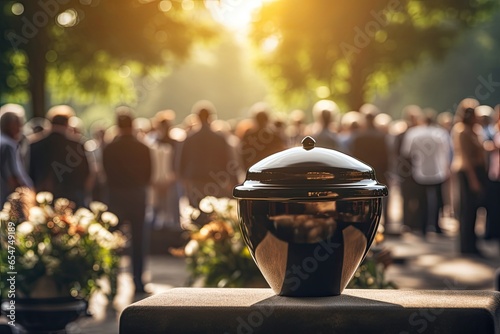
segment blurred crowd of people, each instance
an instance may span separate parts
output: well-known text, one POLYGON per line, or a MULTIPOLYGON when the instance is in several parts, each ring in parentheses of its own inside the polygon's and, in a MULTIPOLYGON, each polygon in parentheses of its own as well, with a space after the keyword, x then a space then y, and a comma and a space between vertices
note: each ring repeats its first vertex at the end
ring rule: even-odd
MULTIPOLYGON (((204 196, 230 197, 234 186, 244 180, 246 170, 264 157, 287 148, 299 145, 304 136, 309 135, 316 139, 316 146, 335 149, 358 158, 373 167, 379 181, 402 196, 402 225, 425 235, 429 232, 444 233, 439 218, 443 215, 455 216, 460 222, 460 253, 480 255, 476 242, 475 222, 478 207, 487 208, 486 238, 500 239, 500 105, 494 107, 480 105, 477 100, 468 98, 461 101, 454 113, 436 111, 411 105, 404 108, 401 119, 394 119, 371 104, 365 104, 357 111, 341 112, 335 102, 328 100, 317 101, 312 110, 313 122, 303 110, 292 110, 286 120, 277 118, 266 103, 256 103, 249 111, 249 118, 236 121, 217 120, 215 107, 209 100, 198 101, 193 106, 191 114, 178 124, 174 110, 159 111, 152 119, 134 117, 132 109, 123 106, 116 109, 116 124, 107 128, 97 121, 87 129, 70 106, 60 105, 51 108, 44 119, 33 118, 26 123, 23 107, 8 103, 0 109, 1 142, 0 199, 3 204, 15 187, 24 186, 39 191, 50 191, 57 197, 69 198, 78 208, 96 200, 106 203, 119 218, 122 226, 129 223, 131 229, 134 278, 137 290, 143 289, 142 272, 146 219, 156 228, 180 229, 180 200, 185 199, 195 208, 204 196)), ((384 204, 383 222, 387 225, 395 223, 388 214, 387 200, 384 204)))

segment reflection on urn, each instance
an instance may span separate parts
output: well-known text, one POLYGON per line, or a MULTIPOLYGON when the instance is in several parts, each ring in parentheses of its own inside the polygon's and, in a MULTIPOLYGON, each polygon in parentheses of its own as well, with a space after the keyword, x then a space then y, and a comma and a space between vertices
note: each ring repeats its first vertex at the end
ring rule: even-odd
POLYGON ((376 181, 372 168, 349 156, 333 150, 311 147, 311 138, 306 136, 304 147, 293 148, 275 154, 257 163, 248 170, 246 181, 234 189, 234 196, 239 199, 240 224, 245 241, 260 270, 276 294, 286 296, 321 296, 340 295, 368 251, 379 223, 382 197, 387 195, 387 188, 376 181))

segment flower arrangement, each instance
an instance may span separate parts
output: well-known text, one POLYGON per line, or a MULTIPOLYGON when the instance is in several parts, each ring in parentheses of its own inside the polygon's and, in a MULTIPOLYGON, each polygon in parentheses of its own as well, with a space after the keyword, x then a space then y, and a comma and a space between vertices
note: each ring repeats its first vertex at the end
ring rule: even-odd
MULTIPOLYGON (((239 225, 236 200, 225 198, 217 198, 209 196, 200 201, 199 208, 187 207, 182 214, 184 219, 183 228, 188 231, 189 239, 184 249, 170 249, 172 254, 186 257, 190 286, 221 287, 268 287, 243 240, 239 225), (201 227, 193 223, 203 213, 209 215, 210 221, 201 227)), ((385 280, 385 270, 391 262, 391 253, 381 245, 384 239, 382 227, 380 228, 375 238, 372 248, 356 272, 348 287, 361 289, 376 288, 380 289, 396 287, 394 283, 385 280)))
MULTIPOLYGON (((0 254, 1 264, 0 273, 3 278, 13 271, 16 275, 16 291, 19 297, 38 298, 71 296, 86 299, 90 298, 92 293, 102 288, 100 279, 107 278, 111 286, 108 296, 116 294, 116 278, 119 265, 119 258, 117 251, 124 246, 125 238, 119 231, 110 231, 118 222, 118 218, 107 210, 107 205, 97 202, 92 202, 89 209, 83 208, 73 211, 73 203, 63 197, 53 201, 52 194, 45 192, 36 194, 27 189, 19 188, 10 197, 0 214, 0 254)), ((3 279, 0 283, 1 290, 5 295, 7 282, 3 279)))
POLYGON ((360 289, 394 289, 398 287, 394 282, 385 280, 385 272, 387 268, 392 262, 392 256, 390 250, 383 246, 384 236, 383 232, 384 228, 380 225, 375 237, 374 241, 366 257, 356 271, 347 288, 360 289))
POLYGON ((199 209, 187 207, 182 214, 184 219, 183 228, 188 231, 189 240, 183 250, 175 249, 170 251, 175 255, 185 256, 189 275, 189 286, 221 287, 248 287, 253 286, 266 287, 267 285, 244 242, 239 228, 236 199, 218 198, 208 196, 200 201, 199 209), (201 227, 193 223, 202 213, 209 215, 211 221, 201 227))

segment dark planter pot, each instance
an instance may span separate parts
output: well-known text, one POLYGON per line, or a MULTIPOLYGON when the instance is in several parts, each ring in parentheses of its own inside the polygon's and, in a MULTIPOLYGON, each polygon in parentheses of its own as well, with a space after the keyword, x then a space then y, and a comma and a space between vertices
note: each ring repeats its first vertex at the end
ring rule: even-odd
POLYGON ((57 298, 21 298, 11 299, 16 303, 12 305, 10 300, 4 301, 1 306, 2 313, 7 316, 10 321, 9 315, 14 316, 16 326, 19 325, 24 329, 24 333, 36 334, 43 334, 66 333, 65 329, 67 325, 76 320, 80 317, 86 314, 87 306, 87 302, 83 300, 70 297, 61 297, 57 298), (11 308, 14 305, 15 309, 11 308))
POLYGON ((286 296, 329 296, 341 294, 367 253, 376 233, 381 214, 381 198, 387 195, 387 188, 376 181, 373 168, 345 154, 332 150, 314 147, 314 140, 307 136, 303 142, 303 147, 292 148, 267 157, 249 169, 244 183, 234 189, 233 195, 238 198, 239 206, 240 224, 245 241, 259 269, 276 294, 286 296))

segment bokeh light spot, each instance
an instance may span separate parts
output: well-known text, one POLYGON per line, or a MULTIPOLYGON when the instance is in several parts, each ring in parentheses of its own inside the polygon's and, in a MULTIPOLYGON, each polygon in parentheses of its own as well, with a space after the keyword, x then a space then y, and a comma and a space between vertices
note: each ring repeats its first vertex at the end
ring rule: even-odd
POLYGON ((98 145, 96 141, 94 140, 87 140, 84 145, 84 149, 88 152, 94 152, 98 147, 98 145))
POLYGON ((164 12, 168 12, 171 8, 172 10, 172 2, 168 0, 161 0, 158 6, 160 11, 164 12))
POLYGON ((264 40, 264 41, 262 44, 262 48, 264 52, 269 53, 273 52, 277 47, 279 44, 279 38, 276 36, 271 36, 264 40))
POLYGON ((57 52, 53 50, 49 50, 48 52, 47 50, 45 57, 48 63, 49 62, 54 62, 56 61, 58 57, 57 52))
POLYGON ((166 41, 168 37, 168 35, 165 31, 161 30, 155 33, 155 37, 156 41, 160 42, 161 43, 166 41))
POLYGON ((15 76, 11 75, 9 75, 6 80, 7 86, 11 88, 13 88, 17 86, 18 82, 17 78, 15 76))
POLYGON ((380 43, 384 43, 387 39, 388 35, 386 31, 382 30, 380 30, 376 32, 374 37, 376 41, 380 43))
POLYGON ((23 14, 24 12, 24 5, 20 3, 14 3, 11 8, 13 14, 18 16, 23 14))
POLYGON ((69 27, 74 26, 77 22, 78 17, 77 12, 73 9, 68 9, 62 13, 57 16, 57 23, 61 26, 65 27, 69 27))
POLYGON ((125 78, 129 77, 131 73, 131 70, 129 66, 124 65, 119 68, 119 73, 120 77, 125 78))
POLYGON ((330 95, 330 89, 326 86, 320 86, 316 88, 316 95, 319 97, 317 98, 323 99, 328 98, 330 95))

